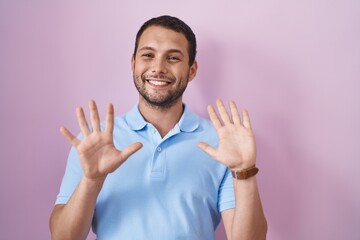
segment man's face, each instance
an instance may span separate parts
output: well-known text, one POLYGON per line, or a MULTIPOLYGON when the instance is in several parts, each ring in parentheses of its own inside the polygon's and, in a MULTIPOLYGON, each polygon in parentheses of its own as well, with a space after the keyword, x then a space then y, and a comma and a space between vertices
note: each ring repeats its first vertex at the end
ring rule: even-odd
POLYGON ((136 56, 132 58, 132 67, 134 83, 141 96, 140 100, 144 100, 153 106, 164 108, 168 108, 172 106, 176 103, 182 100, 182 95, 186 88, 188 83, 195 77, 197 68, 196 62, 191 66, 189 66, 189 61, 188 44, 187 40, 183 34, 158 26, 151 26, 144 31, 139 40, 136 56))

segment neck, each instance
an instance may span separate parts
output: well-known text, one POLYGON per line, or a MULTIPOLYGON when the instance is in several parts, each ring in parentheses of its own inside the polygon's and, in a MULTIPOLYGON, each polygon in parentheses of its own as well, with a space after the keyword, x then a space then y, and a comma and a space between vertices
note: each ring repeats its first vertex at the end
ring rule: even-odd
POLYGON ((183 113, 183 109, 182 98, 179 98, 175 104, 170 107, 162 108, 158 106, 154 106, 150 104, 140 97, 139 106, 139 110, 142 115, 146 121, 152 124, 158 131, 163 138, 175 125, 180 119, 183 113))

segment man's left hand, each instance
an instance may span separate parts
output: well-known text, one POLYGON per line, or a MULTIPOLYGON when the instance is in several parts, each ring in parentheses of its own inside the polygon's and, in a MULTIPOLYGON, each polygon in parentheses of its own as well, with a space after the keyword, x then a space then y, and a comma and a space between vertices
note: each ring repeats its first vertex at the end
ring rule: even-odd
POLYGON ((218 135, 219 143, 217 149, 203 142, 198 143, 198 147, 199 147, 213 158, 233 170, 241 170, 249 168, 255 165, 256 157, 256 146, 255 137, 251 127, 250 119, 247 110, 242 110, 242 120, 237 108, 237 107, 234 101, 229 102, 231 114, 228 114, 222 100, 217 100, 216 104, 220 117, 217 114, 212 106, 208 106, 208 111, 210 119, 214 126, 218 135))

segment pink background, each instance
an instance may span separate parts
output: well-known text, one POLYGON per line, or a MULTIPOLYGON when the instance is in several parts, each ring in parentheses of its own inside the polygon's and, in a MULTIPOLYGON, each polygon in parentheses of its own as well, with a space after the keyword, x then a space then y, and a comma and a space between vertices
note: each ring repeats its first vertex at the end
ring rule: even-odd
MULTIPOLYGON (((235 99, 239 106, 249 108, 258 140, 258 164, 261 170, 258 176, 261 194, 269 225, 268 240, 360 239, 360 126, 360 2, 356 0, 310 0, 300 1, 276 0, 224 2, 214 1, 87 1, 83 3, 72 1, 40 1, 0 0, 0 89, 1 137, 0 184, 1 192, 0 217, 1 239, 49 239, 48 219, 58 191, 70 146, 59 133, 58 128, 63 125, 78 133, 74 110, 77 105, 85 106, 88 99, 94 98, 103 112, 106 102, 114 102, 118 115, 128 110, 137 102, 137 94, 132 82, 130 62, 136 32, 142 23, 150 17, 166 14, 178 16, 188 23, 197 34, 199 71, 197 77, 189 86, 184 100, 195 111, 205 116, 206 105, 220 97, 226 100, 235 99)), ((222 226, 217 231, 217 239, 225 239, 222 226)))

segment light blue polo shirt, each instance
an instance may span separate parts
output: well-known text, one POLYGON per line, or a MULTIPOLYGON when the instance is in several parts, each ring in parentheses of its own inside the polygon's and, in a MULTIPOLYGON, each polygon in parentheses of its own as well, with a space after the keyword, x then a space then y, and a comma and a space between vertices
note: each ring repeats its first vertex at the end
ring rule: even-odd
MULTIPOLYGON (((102 240, 122 239, 131 240, 169 240, 177 239, 208 240, 215 239, 214 231, 220 221, 221 211, 235 207, 233 185, 231 175, 226 167, 211 158, 195 145, 201 141, 206 142, 213 146, 217 145, 217 136, 215 130, 209 121, 194 114, 185 106, 184 112, 180 120, 172 130, 162 139, 153 125, 145 121, 139 111, 136 105, 131 111, 124 115, 115 118, 114 135, 114 144, 120 150, 135 142, 142 142, 143 146, 139 151, 134 154, 115 171, 108 176, 98 197, 93 222, 93 230, 97 235, 97 239, 102 240)), ((66 170, 56 204, 65 204, 69 199, 81 178, 82 171, 76 151, 72 147, 68 160, 66 170)))

